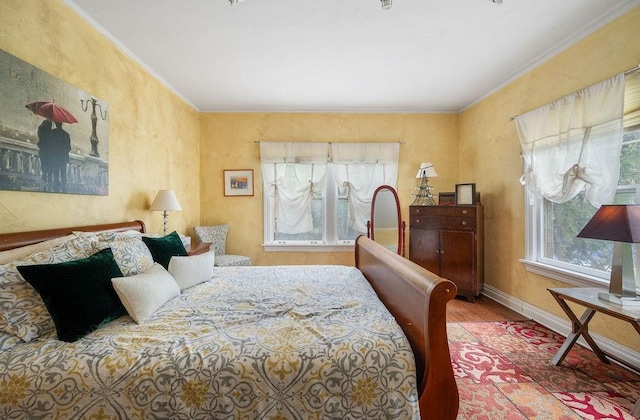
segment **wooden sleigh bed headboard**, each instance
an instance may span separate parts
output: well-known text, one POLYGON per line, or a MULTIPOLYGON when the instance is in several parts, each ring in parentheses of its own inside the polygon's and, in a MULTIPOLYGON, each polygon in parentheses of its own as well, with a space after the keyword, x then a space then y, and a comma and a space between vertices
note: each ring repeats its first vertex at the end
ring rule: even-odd
POLYGON ((94 225, 53 229, 12 233, 0 234, 0 251, 3 251, 29 245, 64 236, 78 231, 91 232, 110 231, 114 232, 118 231, 135 230, 143 233, 146 232, 146 227, 143 221, 137 220, 136 221, 117 223, 94 225))
MULTIPOLYGON (((456 296, 456 286, 451 282, 441 278, 410 261, 388 250, 365 236, 361 236, 356 240, 355 253, 355 265, 363 273, 385 305, 395 318, 410 342, 415 356, 420 410, 422 419, 449 420, 456 419, 459 403, 459 397, 451 363, 446 328, 446 303, 456 296)), ((64 236, 76 231, 94 232, 136 230, 145 233, 145 224, 141 221, 127 222, 13 233, 0 234, 0 251, 12 249, 64 236)))

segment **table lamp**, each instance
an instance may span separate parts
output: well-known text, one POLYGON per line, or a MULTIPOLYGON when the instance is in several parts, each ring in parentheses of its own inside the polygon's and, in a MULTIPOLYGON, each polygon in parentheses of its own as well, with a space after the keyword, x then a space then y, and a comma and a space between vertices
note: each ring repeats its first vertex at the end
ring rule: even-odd
POLYGON ((598 298, 622 305, 640 306, 640 299, 636 294, 636 288, 631 243, 640 243, 640 205, 602 205, 592 218, 577 236, 583 238, 610 240, 614 242, 613 256, 609 289, 609 293, 599 293, 598 298))
POLYGON ((418 193, 413 195, 414 199, 412 205, 437 205, 433 198, 433 194, 431 194, 432 187, 428 184, 428 178, 433 177, 437 177, 437 174, 434 168, 432 163, 425 162, 427 163, 421 163, 420 167, 417 173, 416 178, 421 179, 421 183, 419 187, 416 187, 418 193))
POLYGON ((171 190, 159 190, 157 194, 150 207, 150 211, 163 211, 163 234, 166 235, 167 233, 168 221, 168 211, 181 211, 182 209, 173 191, 171 190))

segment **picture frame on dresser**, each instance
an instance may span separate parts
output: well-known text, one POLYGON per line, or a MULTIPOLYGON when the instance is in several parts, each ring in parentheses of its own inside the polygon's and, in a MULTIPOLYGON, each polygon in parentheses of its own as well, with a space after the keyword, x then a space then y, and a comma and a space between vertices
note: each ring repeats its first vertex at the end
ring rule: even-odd
POLYGON ((244 169, 242 170, 223 170, 224 176, 224 196, 254 196, 254 184, 253 169, 244 169))
POLYGON ((455 205, 476 205, 476 187, 475 183, 467 183, 463 184, 455 184, 455 205))

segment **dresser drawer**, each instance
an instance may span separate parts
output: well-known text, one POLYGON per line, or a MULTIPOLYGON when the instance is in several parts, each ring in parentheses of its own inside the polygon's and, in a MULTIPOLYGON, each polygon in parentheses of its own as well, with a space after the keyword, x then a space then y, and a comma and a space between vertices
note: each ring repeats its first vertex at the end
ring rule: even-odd
POLYGON ((410 220, 410 228, 435 229, 476 229, 476 221, 475 217, 441 217, 419 216, 412 216, 410 220))
POLYGON ((476 217, 464 217, 440 217, 440 229, 476 229, 476 217))
POLYGON ((412 215, 410 219, 410 227, 416 228, 431 229, 439 229, 440 225, 440 217, 433 217, 416 215, 412 215))
POLYGON ((410 206, 410 215, 412 219, 416 216, 425 217, 467 217, 476 218, 476 206, 410 206))

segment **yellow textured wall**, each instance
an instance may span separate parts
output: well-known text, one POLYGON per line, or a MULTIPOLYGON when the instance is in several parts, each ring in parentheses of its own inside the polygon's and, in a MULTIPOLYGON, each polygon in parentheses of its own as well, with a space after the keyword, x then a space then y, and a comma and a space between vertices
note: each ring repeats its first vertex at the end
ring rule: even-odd
MULTIPOLYGON (((481 186, 485 207, 485 279, 486 283, 528 303, 566 318, 546 289, 550 287, 570 287, 563 283, 527 272, 519 259, 523 258, 525 250, 524 216, 525 206, 523 188, 519 182, 523 167, 520 155, 520 147, 515 122, 509 121, 512 116, 531 110, 569 93, 598 82, 637 65, 640 61, 640 8, 636 8, 533 70, 460 114, 460 179, 473 179, 481 186)), ((640 350, 640 338, 630 325, 602 315, 597 315, 591 325, 593 330, 630 348, 640 350)))
POLYGON ((429 161, 434 163, 439 176, 430 180, 436 194, 441 191, 453 191, 458 175, 457 153, 458 149, 458 116, 449 114, 324 114, 286 113, 203 113, 201 117, 201 224, 229 223, 230 229, 227 245, 227 253, 251 256, 255 264, 267 265, 284 264, 353 264, 353 252, 330 253, 268 252, 263 251, 262 181, 258 141, 360 142, 384 142, 401 141, 398 192, 404 221, 406 220, 414 189, 419 183, 415 176, 421 162, 429 161), (255 197, 224 197, 222 174, 224 169, 254 169, 255 197))
POLYGON ((0 5, 0 48, 42 70, 105 101, 110 107, 109 146, 109 196, 98 196, 6 191, 0 191, 0 232, 9 232, 140 219, 146 222, 149 232, 162 232, 162 218, 160 213, 153 213, 147 210, 158 189, 174 189, 184 210, 170 214, 170 228, 190 235, 190 229, 199 219, 199 133, 198 112, 151 76, 60 0, 1 0, 0 5))

